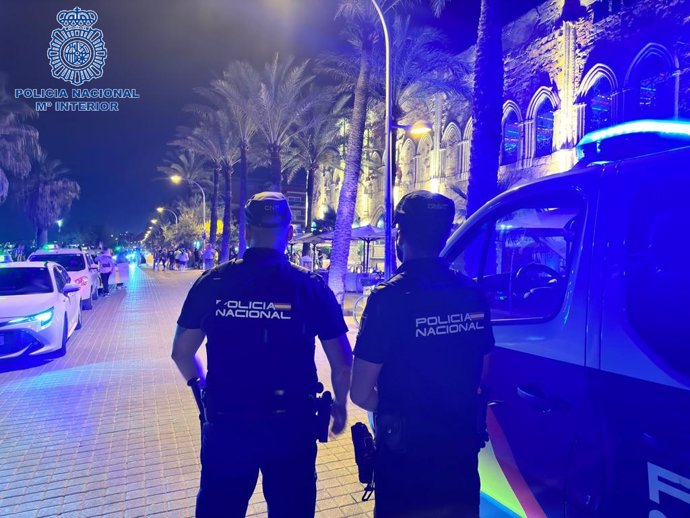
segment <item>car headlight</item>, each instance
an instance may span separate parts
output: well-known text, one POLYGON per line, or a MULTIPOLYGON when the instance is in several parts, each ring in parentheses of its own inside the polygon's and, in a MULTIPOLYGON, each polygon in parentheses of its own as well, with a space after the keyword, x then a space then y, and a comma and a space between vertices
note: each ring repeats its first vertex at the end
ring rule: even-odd
POLYGON ((9 324, 14 324, 34 322, 40 322, 41 327, 45 327, 52 321, 54 313, 54 307, 49 309, 29 316, 16 318, 11 320, 6 323, 9 324))

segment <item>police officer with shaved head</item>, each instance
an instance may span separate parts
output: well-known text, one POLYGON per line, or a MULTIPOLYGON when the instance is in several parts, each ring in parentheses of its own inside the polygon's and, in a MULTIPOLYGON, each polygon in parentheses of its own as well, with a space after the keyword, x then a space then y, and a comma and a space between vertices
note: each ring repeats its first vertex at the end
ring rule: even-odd
POLYGON ((402 264, 394 277, 377 287, 368 300, 356 344, 351 397, 358 406, 375 413, 376 435, 376 456, 374 474, 376 493, 375 517, 380 518, 478 518, 480 487, 477 462, 479 449, 484 445, 485 421, 480 386, 484 363, 494 344, 487 302, 479 288, 472 280, 454 271, 439 256, 450 234, 455 212, 453 201, 441 195, 425 191, 416 191, 403 196, 396 208, 393 222, 397 225, 396 252, 402 264))
POLYGON ((196 517, 244 518, 260 472, 270 518, 311 518, 315 512, 317 435, 328 437, 328 422, 332 415, 331 433, 343 432, 346 421, 346 402, 351 372, 352 354, 341 309, 331 291, 320 277, 288 262, 284 251, 293 234, 290 207, 281 193, 263 192, 252 197, 245 206, 248 248, 243 257, 220 265, 203 274, 191 288, 180 314, 171 357, 191 387, 203 387, 202 466, 200 488, 197 498, 196 517), (331 367, 331 377, 335 398, 323 417, 324 398, 317 399, 319 388, 315 363, 315 337, 319 338, 331 367), (209 370, 206 374, 196 354, 205 338, 209 370))

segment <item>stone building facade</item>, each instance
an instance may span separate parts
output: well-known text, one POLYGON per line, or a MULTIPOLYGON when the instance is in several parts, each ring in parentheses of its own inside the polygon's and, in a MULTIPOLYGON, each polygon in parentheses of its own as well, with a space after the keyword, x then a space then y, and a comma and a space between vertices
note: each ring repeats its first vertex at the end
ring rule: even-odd
MULTIPOLYGON (((587 132, 628 120, 655 118, 686 118, 690 113, 690 0, 547 0, 503 28, 505 82, 503 110, 503 137, 499 175, 505 185, 567 170, 575 163, 575 145, 587 132)), ((433 131, 419 141, 406 137, 398 139, 395 199, 414 189, 426 189, 442 193, 454 198, 458 207, 458 222, 463 221, 464 201, 457 191, 466 192, 469 171, 470 141, 473 124, 468 102, 457 106, 440 98, 428 100, 433 131)), ((382 226, 383 221, 383 182, 380 152, 367 153, 358 195, 356 223, 382 226)), ((317 219, 327 207, 337 207, 342 171, 329 167, 319 179, 313 206, 317 219)), ((475 48, 470 48, 462 54, 468 63, 473 62, 475 48)), ((365 141, 365 149, 375 147, 365 141)))

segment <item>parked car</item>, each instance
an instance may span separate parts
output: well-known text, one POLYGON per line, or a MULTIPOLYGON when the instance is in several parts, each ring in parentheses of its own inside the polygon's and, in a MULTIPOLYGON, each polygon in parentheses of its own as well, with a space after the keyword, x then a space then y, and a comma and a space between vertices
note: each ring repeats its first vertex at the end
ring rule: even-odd
POLYGON ((81 298, 81 302, 83 309, 90 310, 93 306, 93 301, 98 298, 98 289, 100 281, 97 264, 93 262, 89 254, 75 248, 59 248, 49 245, 29 255, 28 260, 41 262, 50 261, 56 262, 64 267, 68 272, 72 283, 77 284, 80 288, 81 298))
POLYGON ((82 318, 79 286, 70 282, 70 278, 66 270, 59 264, 52 262, 17 262, 0 264, 0 359, 8 359, 26 355, 34 356, 52 352, 61 357, 66 353, 68 340, 75 330, 81 328, 82 318))
POLYGON ((690 247, 686 229, 690 218, 690 125, 680 122, 644 121, 598 131, 586 136, 577 147, 582 161, 570 172, 554 175, 514 188, 490 201, 457 230, 444 249, 444 257, 485 288, 490 303, 496 343, 486 384, 492 401, 488 417, 490 444, 480 455, 483 491, 520 516, 557 518, 610 517, 678 518, 690 516, 690 267, 690 247))

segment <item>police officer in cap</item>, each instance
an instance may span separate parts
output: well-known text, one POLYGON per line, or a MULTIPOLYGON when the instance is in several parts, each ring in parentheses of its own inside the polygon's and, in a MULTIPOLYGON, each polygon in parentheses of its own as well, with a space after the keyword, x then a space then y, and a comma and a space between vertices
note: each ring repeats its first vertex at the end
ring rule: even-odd
POLYGON ((374 474, 376 490, 375 517, 478 518, 480 487, 477 464, 479 450, 484 444, 484 410, 479 390, 484 363, 494 344, 487 302, 478 286, 470 279, 454 271, 439 256, 450 234, 455 211, 453 200, 422 190, 403 196, 396 209, 393 222, 397 225, 396 252, 402 264, 394 277, 378 286, 368 299, 355 349, 351 398, 359 406, 375 413, 377 455, 374 474))
POLYGON ((315 336, 319 337, 330 365, 335 398, 332 408, 332 433, 341 433, 346 423, 346 401, 351 373, 352 355, 341 310, 333 294, 320 277, 288 262, 284 249, 293 236, 290 207, 281 193, 265 192, 253 196, 246 205, 248 248, 243 258, 222 264, 203 274, 191 288, 181 312, 173 345, 172 357, 190 386, 201 385, 204 389, 205 422, 202 427, 201 480, 196 509, 196 517, 221 516, 225 518, 244 517, 260 471, 270 518, 306 518, 314 516, 316 496, 315 460, 317 451, 314 400, 318 384, 315 362, 315 336), (205 373, 196 353, 205 338, 209 372, 205 373))

